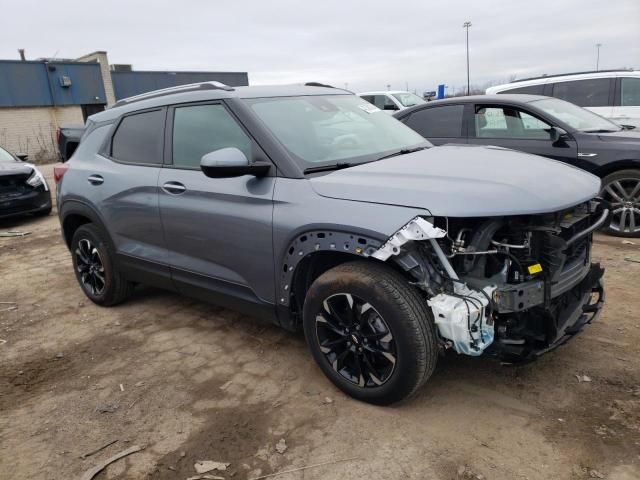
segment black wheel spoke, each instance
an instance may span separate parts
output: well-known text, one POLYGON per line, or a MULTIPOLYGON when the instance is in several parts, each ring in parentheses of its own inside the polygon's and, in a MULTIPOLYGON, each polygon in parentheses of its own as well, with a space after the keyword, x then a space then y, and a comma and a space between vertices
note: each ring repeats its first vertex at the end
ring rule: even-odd
POLYGON ((89 239, 84 238, 79 241, 75 252, 76 268, 80 282, 87 292, 93 295, 100 295, 105 290, 106 284, 104 267, 98 249, 92 245, 89 239))
POLYGON ((322 302, 321 311, 316 314, 316 333, 320 349, 333 369, 344 378, 362 388, 372 388, 384 384, 390 377, 395 367, 397 356, 395 342, 387 324, 371 304, 352 294, 343 293, 330 296, 322 302))

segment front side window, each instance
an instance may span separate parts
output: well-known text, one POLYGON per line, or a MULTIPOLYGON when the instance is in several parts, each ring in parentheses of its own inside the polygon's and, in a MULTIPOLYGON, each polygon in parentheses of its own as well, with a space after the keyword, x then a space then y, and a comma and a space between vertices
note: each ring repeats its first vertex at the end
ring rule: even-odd
POLYGON ((621 91, 620 106, 640 106, 640 78, 627 78, 621 78, 621 91))
POLYGON ((596 107, 609 105, 609 93, 610 79, 606 78, 600 78, 598 79, 589 79, 555 83, 553 86, 553 97, 559 98, 575 104, 582 107, 596 107))
POLYGON ((538 108, 548 115, 556 118, 567 124, 574 129, 586 132, 610 132, 619 131, 621 127, 610 121, 588 110, 565 101, 553 98, 546 98, 548 99, 536 100, 529 104, 538 108))
POLYGON ((427 108, 422 109, 411 114, 406 122, 406 124, 426 138, 458 138, 462 136, 462 129, 464 105, 448 105, 439 107, 427 108))
POLYGON ((217 104, 179 107, 174 112, 172 157, 174 166, 189 168, 199 168, 201 157, 210 152, 224 148, 233 147, 240 149, 251 160, 251 151, 252 141, 222 104, 217 104))
POLYGON ((406 92, 400 93, 394 93, 393 96, 405 107, 410 107, 427 103, 425 100, 416 95, 412 93, 406 92))
POLYGON ((494 107, 476 106, 474 119, 476 136, 478 138, 509 138, 532 139, 550 139, 549 133, 551 126, 539 119, 521 110, 511 107, 494 107))
POLYGON ((349 160, 349 164, 374 160, 387 153, 413 147, 430 145, 425 139, 394 118, 382 112, 363 99, 352 95, 325 95, 321 96, 304 96, 249 99, 245 100, 260 119, 290 153, 301 162, 303 166, 349 160))
POLYGON ((111 157, 122 162, 146 164, 161 164, 163 160, 164 120, 165 114, 162 109, 125 116, 117 129, 112 140, 111 157))

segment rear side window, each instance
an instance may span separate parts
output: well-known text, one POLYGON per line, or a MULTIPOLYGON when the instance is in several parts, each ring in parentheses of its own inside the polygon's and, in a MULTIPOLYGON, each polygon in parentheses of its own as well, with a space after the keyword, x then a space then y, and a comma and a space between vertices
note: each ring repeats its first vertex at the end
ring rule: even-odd
POLYGON ((111 154, 112 158, 124 162, 146 164, 162 164, 164 129, 164 122, 165 114, 162 109, 125 116, 113 136, 111 154))
POLYGON ((605 78, 599 79, 589 79, 566 82, 559 82, 554 84, 552 96, 568 101, 582 107, 588 107, 609 106, 609 97, 610 79, 605 78))
POLYGON ((522 87, 507 90, 499 92, 499 94, 524 94, 539 95, 543 95, 544 88, 545 84, 540 84, 538 85, 533 85, 522 87))
POLYGON ((621 91, 620 106, 640 106, 640 78, 621 78, 621 91))
POLYGON ((201 159, 205 154, 222 148, 233 147, 240 149, 250 160, 252 141, 222 104, 182 107, 175 108, 173 131, 173 162, 174 166, 190 168, 199 168, 201 159))
POLYGON ((464 105, 451 105, 445 106, 422 109, 410 115, 406 123, 411 128, 426 138, 458 138, 462 136, 462 129, 464 105))

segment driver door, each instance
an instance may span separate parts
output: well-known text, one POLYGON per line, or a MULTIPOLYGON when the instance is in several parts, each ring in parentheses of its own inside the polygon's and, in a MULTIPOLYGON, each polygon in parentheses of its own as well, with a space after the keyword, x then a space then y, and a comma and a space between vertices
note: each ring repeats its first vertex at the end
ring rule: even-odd
POLYGON ((207 299, 216 299, 223 304, 231 297, 253 303, 274 303, 273 281, 272 218, 275 176, 257 177, 248 175, 230 178, 208 178, 200 169, 200 160, 204 154, 226 147, 237 147, 251 160, 267 158, 228 108, 222 102, 173 106, 168 112, 167 159, 159 179, 160 210, 172 279, 177 289, 186 294, 207 299))

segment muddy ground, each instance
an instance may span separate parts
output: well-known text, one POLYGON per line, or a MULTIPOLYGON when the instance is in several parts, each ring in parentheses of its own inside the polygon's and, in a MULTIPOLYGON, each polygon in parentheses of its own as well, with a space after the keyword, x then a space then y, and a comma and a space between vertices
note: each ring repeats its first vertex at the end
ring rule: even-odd
POLYGON ((0 303, 0 318, 0 479, 74 479, 95 464, 135 444, 147 448, 109 466, 97 479, 186 479, 195 474, 194 463, 200 459, 231 463, 226 472, 211 472, 226 479, 244 479, 326 462, 332 463, 275 477, 282 480, 305 479, 581 479, 586 478, 639 479, 640 473, 640 265, 624 258, 640 260, 640 240, 629 246, 617 238, 597 235, 594 257, 606 267, 607 304, 602 317, 575 340, 531 365, 506 368, 489 359, 446 355, 428 384, 410 402, 382 409, 354 401, 337 391, 323 376, 306 351, 304 339, 256 319, 154 289, 139 288, 128 303, 111 309, 98 308, 84 297, 73 276, 69 254, 62 242, 55 211, 51 217, 0 222, 0 231, 15 230, 32 232, 24 238, 0 238, 0 303), (87 459, 80 456, 115 439, 116 443, 87 459), (274 446, 284 438, 287 449, 279 454, 274 446))

